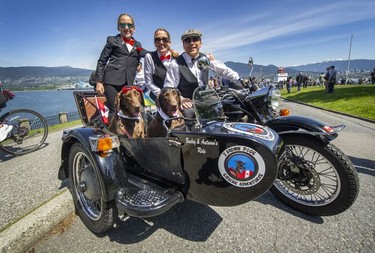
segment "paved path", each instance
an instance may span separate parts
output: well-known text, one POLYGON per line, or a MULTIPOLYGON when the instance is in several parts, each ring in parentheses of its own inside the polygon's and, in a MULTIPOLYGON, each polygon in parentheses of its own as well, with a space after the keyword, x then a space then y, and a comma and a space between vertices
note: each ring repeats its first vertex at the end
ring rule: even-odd
POLYGON ((361 186, 358 199, 350 209, 339 215, 328 217, 313 217, 302 214, 281 204, 272 194, 268 193, 254 201, 232 208, 207 206, 189 201, 184 202, 163 215, 145 220, 133 218, 121 223, 113 230, 102 236, 93 235, 82 223, 79 218, 75 217, 65 222, 63 233, 59 232, 49 236, 33 248, 38 252, 182 252, 323 252, 375 252, 375 155, 375 124, 370 123, 298 105, 286 103, 293 113, 303 115, 316 117, 331 124, 338 124, 344 122, 348 125, 334 143, 347 153, 355 164, 358 172, 361 186))
MULTIPOLYGON (((207 252, 375 252, 375 246, 375 133, 375 124, 303 106, 285 102, 294 114, 314 117, 331 124, 338 124, 343 122, 348 125, 333 143, 350 156, 359 174, 361 188, 358 199, 350 209, 339 215, 328 217, 310 217, 295 211, 282 204, 271 194, 267 193, 256 200, 243 205, 231 208, 207 206, 189 201, 184 202, 163 215, 145 220, 133 218, 121 223, 113 230, 102 236, 97 236, 89 232, 77 217, 65 221, 64 225, 55 233, 51 234, 32 248, 37 252, 196 252, 200 251, 207 252)), ((60 162, 61 132, 49 135, 47 141, 49 145, 42 149, 29 155, 9 159, 0 154, 0 182, 1 186, 0 213, 0 223, 2 227, 6 224, 45 202, 61 191, 61 183, 57 179, 57 172, 60 162)), ((13 249, 2 252, 21 252, 13 249)))
POLYGON ((0 228, 2 228, 11 222, 15 221, 28 212, 36 208, 66 189, 61 188, 61 182, 57 178, 57 174, 60 163, 60 155, 62 131, 48 134, 45 147, 24 156, 14 157, 0 152, 0 183, 1 187, 0 210, 0 228))

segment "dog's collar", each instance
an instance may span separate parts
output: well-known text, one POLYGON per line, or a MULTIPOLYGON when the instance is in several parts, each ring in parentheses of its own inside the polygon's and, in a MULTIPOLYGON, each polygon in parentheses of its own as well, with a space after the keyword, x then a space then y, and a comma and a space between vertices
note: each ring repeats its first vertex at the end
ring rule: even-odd
MULTIPOLYGON (((158 108, 158 112, 160 116, 161 116, 163 120, 167 120, 171 118, 160 108, 158 108)), ((178 116, 177 114, 176 118, 178 116)))
POLYGON ((140 119, 140 114, 139 114, 136 116, 132 117, 125 115, 122 111, 121 109, 117 114, 118 116, 122 118, 136 120, 140 119))
MULTIPOLYGON (((161 117, 165 120, 170 119, 170 117, 160 108, 158 108, 158 111, 161 117)), ((176 115, 173 115, 173 117, 179 117, 179 115, 178 111, 176 111, 176 115)))

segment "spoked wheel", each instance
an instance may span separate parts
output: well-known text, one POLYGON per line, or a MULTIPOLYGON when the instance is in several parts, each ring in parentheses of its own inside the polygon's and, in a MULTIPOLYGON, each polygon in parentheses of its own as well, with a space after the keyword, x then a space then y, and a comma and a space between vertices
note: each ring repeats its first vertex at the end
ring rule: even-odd
POLYGON ((105 190, 101 175, 96 163, 85 148, 80 143, 76 143, 71 148, 69 156, 69 169, 70 189, 76 209, 82 221, 89 230, 95 233, 102 233, 107 231, 112 228, 115 221, 116 213, 113 203, 105 203, 104 198, 105 194, 105 190))
POLYGON ((0 119, 0 123, 5 124, 12 125, 13 128, 9 135, 7 139, 6 139, 0 143, 0 148, 7 153, 15 155, 21 155, 29 153, 34 151, 38 149, 45 141, 47 137, 48 133, 48 126, 47 122, 43 116, 36 112, 28 109, 17 109, 6 113, 0 119))
POLYGON ((279 174, 270 191, 284 203, 302 212, 312 215, 332 215, 340 213, 346 210, 353 204, 357 197, 359 190, 359 183, 357 175, 353 165, 347 156, 333 144, 326 145, 313 137, 309 137, 301 135, 296 135, 292 136, 281 136, 286 146, 285 151, 279 159, 279 174))

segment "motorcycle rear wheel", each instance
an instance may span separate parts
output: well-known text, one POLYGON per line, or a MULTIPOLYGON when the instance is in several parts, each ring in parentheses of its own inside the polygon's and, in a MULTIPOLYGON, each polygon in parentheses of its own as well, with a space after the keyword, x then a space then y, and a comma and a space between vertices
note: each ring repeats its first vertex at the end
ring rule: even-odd
POLYGON ((295 209, 307 214, 317 216, 326 216, 338 214, 348 209, 355 201, 358 195, 359 189, 359 182, 357 174, 353 164, 341 150, 331 143, 327 144, 313 136, 299 135, 281 135, 286 147, 284 152, 279 159, 279 174, 270 191, 285 204, 295 209))

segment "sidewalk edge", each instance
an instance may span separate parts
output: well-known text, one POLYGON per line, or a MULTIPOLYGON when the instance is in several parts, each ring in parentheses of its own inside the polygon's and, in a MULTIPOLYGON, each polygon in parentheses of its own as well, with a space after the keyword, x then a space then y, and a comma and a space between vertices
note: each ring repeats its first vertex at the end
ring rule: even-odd
POLYGON ((23 252, 32 246, 60 222, 70 214, 74 212, 74 207, 71 195, 68 189, 66 191, 37 209, 33 212, 2 232, 0 235, 0 246, 1 252, 23 252))

